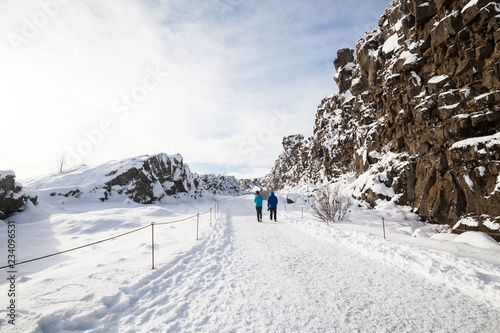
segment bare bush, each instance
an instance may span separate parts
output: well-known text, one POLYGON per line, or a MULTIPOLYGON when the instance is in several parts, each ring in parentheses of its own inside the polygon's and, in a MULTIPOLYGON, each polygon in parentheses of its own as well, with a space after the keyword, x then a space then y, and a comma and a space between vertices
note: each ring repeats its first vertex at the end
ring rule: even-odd
POLYGON ((350 206, 351 208, 352 203, 351 198, 347 196, 341 194, 338 198, 338 222, 343 221, 349 211, 350 206))
POLYGON ((260 192, 260 193, 265 201, 266 200, 269 198, 271 190, 267 189, 265 189, 263 188, 260 192))
POLYGON ((318 218, 325 222, 328 226, 329 222, 334 223, 335 221, 339 222, 343 220, 349 211, 349 209, 352 204, 350 197, 341 194, 337 186, 332 190, 327 186, 316 192, 316 199, 313 203, 312 207, 313 211, 312 213, 314 217, 318 218))

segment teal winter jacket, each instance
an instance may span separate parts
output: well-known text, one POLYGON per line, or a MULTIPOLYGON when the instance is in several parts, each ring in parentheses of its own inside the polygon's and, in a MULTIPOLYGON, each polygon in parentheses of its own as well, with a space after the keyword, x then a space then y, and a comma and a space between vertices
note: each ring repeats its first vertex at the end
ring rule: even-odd
POLYGON ((256 195, 254 201, 256 205, 256 207, 262 207, 263 198, 262 195, 258 194, 260 195, 256 195))

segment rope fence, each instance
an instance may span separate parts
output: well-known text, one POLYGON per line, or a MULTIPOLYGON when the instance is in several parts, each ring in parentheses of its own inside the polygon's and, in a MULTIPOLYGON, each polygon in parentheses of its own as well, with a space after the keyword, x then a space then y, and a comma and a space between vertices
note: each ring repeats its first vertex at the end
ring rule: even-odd
MULTIPOLYGON (((385 226, 386 222, 401 223, 401 221, 394 220, 390 220, 383 217, 380 217, 380 218, 382 222, 382 230, 383 238, 387 240, 386 234, 386 230, 385 226)), ((297 211, 290 210, 290 213, 301 213, 301 216, 303 220, 304 218, 304 205, 300 206, 301 210, 297 211)), ((458 229, 451 229, 451 232, 460 234, 472 230, 458 229)), ((500 239, 500 233, 496 233, 481 231, 481 232, 491 236, 496 237, 500 239)), ((292 206, 295 204, 289 204, 285 203, 283 205, 285 209, 285 212, 288 212, 287 206, 296 207, 292 206)), ((410 220, 405 222, 407 222, 411 224, 410 220)))
MULTIPOLYGON (((177 220, 165 222, 151 222, 151 224, 117 235, 113 236, 94 242, 83 245, 62 251, 23 261, 15 263, 15 266, 59 255, 77 250, 119 238, 139 231, 147 228, 151 227, 152 235, 151 239, 152 247, 152 269, 154 269, 154 225, 166 225, 171 224, 178 223, 192 219, 197 218, 197 222, 196 239, 199 240, 199 217, 206 214, 210 213, 210 227, 212 227, 212 211, 215 210, 215 218, 219 210, 219 202, 217 201, 213 207, 203 213, 198 213, 189 217, 177 220)), ((0 266, 0 269, 10 268, 13 265, 6 265, 4 266, 0 266)))
MULTIPOLYGON (((219 201, 217 201, 214 206, 202 213, 198 213, 194 215, 185 218, 172 221, 162 222, 151 222, 151 224, 126 232, 106 238, 101 240, 76 247, 39 257, 14 263, 16 266, 27 263, 32 262, 51 257, 78 250, 101 243, 116 239, 145 229, 151 227, 152 260, 152 269, 154 269, 154 226, 166 225, 178 223, 196 218, 197 219, 196 236, 197 241, 199 238, 199 230, 200 216, 202 216, 210 213, 210 227, 212 227, 212 212, 215 211, 215 216, 216 218, 219 210, 219 201)), ((383 236, 385 240, 386 238, 385 222, 393 222, 400 223, 400 221, 396 221, 388 220, 383 217, 381 217, 382 222, 383 236)), ((484 232, 487 234, 499 237, 500 233, 492 233, 484 232)), ((0 270, 11 267, 11 265, 0 266, 0 270)), ((453 231, 461 232, 465 232, 469 230, 453 229, 453 231)), ((302 220, 304 217, 304 208, 302 205, 301 210, 302 220)), ((285 208, 285 212, 288 212, 287 204, 284 204, 285 208)))

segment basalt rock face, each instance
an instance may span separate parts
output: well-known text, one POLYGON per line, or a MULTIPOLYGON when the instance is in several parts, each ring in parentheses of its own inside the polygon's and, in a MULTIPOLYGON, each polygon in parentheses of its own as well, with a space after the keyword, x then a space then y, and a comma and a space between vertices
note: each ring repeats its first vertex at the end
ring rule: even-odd
POLYGON ((253 178, 249 179, 238 179, 238 182, 241 189, 247 193, 253 193, 257 190, 261 190, 262 188, 261 178, 253 178))
POLYGON ((239 181, 233 176, 222 175, 208 174, 203 174, 205 175, 200 175, 200 177, 203 187, 206 191, 215 195, 237 195, 244 194, 245 190, 241 187, 239 181))
POLYGON ((284 149, 265 181, 274 188, 306 182, 333 181, 347 174, 356 175, 358 180, 352 184, 353 195, 376 205, 378 200, 392 200, 398 204, 410 206, 425 219, 438 223, 455 223, 467 217, 476 219, 478 228, 493 230, 498 229, 500 218, 500 8, 499 2, 456 0, 399 0, 390 4, 379 21, 379 27, 358 40, 355 51, 349 48, 339 50, 334 63, 337 72, 334 78, 340 92, 322 100, 318 108, 312 138, 306 139, 299 135, 283 138, 284 149))
POLYGON ((103 201, 112 200, 125 200, 143 204, 150 204, 158 202, 167 197, 174 197, 187 196, 195 198, 202 196, 204 191, 201 181, 198 175, 192 173, 179 154, 173 155, 160 154, 151 156, 147 155, 117 161, 113 161, 94 167, 83 166, 77 169, 62 173, 51 175, 41 179, 35 179, 28 183, 32 188, 36 188, 41 195, 59 198, 61 203, 77 199, 90 199, 103 201))
POLYGON ((15 173, 11 171, 0 171, 0 219, 3 219, 7 218, 13 214, 24 210, 29 200, 35 205, 37 201, 37 197, 31 195, 27 192, 23 190, 21 185, 15 182, 15 173))
POLYGON ((185 194, 196 197, 201 194, 202 189, 199 178, 192 174, 188 166, 183 163, 183 159, 181 155, 175 155, 160 154, 143 158, 139 158, 135 165, 120 172, 114 170, 105 176, 113 176, 113 178, 107 182, 101 187, 105 189, 104 196, 106 200, 114 191, 119 194, 124 194, 135 202, 145 204, 150 204, 158 201, 167 196, 177 196, 180 194, 185 194))

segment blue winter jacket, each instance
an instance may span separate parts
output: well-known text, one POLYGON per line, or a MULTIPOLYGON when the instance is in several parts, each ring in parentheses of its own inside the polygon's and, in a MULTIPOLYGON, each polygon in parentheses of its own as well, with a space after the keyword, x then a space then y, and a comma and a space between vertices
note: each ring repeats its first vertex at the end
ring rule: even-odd
POLYGON ((269 208, 273 208, 277 207, 278 202, 278 198, 274 195, 274 191, 273 193, 272 191, 267 201, 268 205, 269 208))
POLYGON ((256 195, 254 201, 256 205, 256 207, 262 207, 263 198, 262 195, 258 194, 260 195, 256 195))

